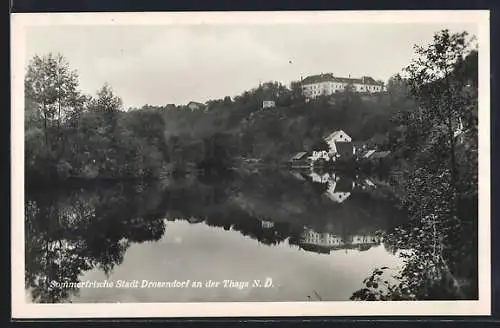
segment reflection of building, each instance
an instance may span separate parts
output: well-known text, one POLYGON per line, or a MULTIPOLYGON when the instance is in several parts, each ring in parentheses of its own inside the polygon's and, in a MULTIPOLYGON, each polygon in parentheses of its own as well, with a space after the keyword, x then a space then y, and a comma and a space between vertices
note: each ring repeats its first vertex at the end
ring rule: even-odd
POLYGON ((274 108, 275 106, 275 102, 270 100, 266 100, 264 101, 263 102, 262 107, 263 109, 268 108, 274 108))
POLYGON ((354 235, 349 237, 345 240, 341 237, 333 233, 320 233, 308 228, 302 233, 300 238, 299 247, 307 251, 319 253, 329 254, 331 250, 350 249, 356 249, 360 251, 365 251, 371 248, 372 246, 380 244, 380 238, 372 235, 354 235))
POLYGON ((339 178, 334 179, 330 179, 328 182, 328 188, 325 193, 326 196, 333 201, 338 203, 342 203, 344 201, 350 196, 352 191, 354 187, 354 182, 349 179, 339 178))
POLYGON ((331 177, 329 173, 320 174, 313 171, 311 171, 309 175, 313 182, 320 183, 324 184, 329 182, 331 179, 331 177))
POLYGON ((341 237, 330 233, 318 233, 313 230, 309 229, 303 233, 301 240, 303 244, 313 244, 319 246, 324 246, 328 247, 333 246, 342 246, 343 242, 341 237))
POLYGON ((261 220, 261 225, 263 229, 270 229, 274 227, 274 222, 271 221, 261 220))
POLYGON ((291 174, 296 178, 300 180, 304 181, 306 180, 303 175, 299 172, 294 171, 290 171, 290 175, 291 174))
POLYGON ((191 217, 186 220, 190 223, 199 223, 204 221, 204 219, 203 218, 191 217))
POLYGON ((290 164, 291 162, 292 167, 306 167, 310 165, 309 162, 309 160, 306 155, 307 155, 307 152, 300 152, 298 153, 290 159, 290 164))
POLYGON ((370 244, 380 242, 379 237, 375 236, 365 235, 353 235, 355 236, 351 236, 351 240, 350 241, 352 245, 370 244))

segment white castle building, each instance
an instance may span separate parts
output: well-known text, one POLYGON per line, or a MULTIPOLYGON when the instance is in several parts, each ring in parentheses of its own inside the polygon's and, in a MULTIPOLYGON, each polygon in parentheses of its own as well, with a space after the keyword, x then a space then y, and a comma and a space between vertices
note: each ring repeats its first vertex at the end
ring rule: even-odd
POLYGON ((322 74, 309 76, 301 81, 303 94, 307 98, 315 98, 322 95, 331 95, 335 93, 344 91, 347 86, 351 86, 352 90, 356 92, 375 93, 385 91, 385 87, 383 82, 374 80, 372 77, 364 76, 360 78, 353 78, 335 77, 331 72, 326 74, 322 74))

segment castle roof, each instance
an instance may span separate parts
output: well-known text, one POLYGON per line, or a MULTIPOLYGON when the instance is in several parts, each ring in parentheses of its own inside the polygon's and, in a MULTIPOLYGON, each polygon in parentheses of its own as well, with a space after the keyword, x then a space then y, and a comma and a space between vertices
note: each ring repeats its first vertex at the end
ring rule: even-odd
POLYGON ((314 84, 324 82, 334 82, 350 84, 357 84, 378 85, 383 85, 383 82, 379 82, 375 81, 372 77, 366 76, 359 78, 353 78, 337 77, 330 73, 325 73, 327 74, 322 74, 309 76, 302 80, 302 85, 310 84, 314 84))

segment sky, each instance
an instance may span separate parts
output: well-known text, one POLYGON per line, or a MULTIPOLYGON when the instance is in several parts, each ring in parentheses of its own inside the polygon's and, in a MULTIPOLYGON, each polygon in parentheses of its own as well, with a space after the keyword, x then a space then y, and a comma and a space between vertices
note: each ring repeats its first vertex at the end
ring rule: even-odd
POLYGON ((183 25, 78 25, 29 27, 26 33, 26 63, 36 54, 43 55, 50 52, 63 54, 79 75, 81 92, 94 95, 104 83, 109 83, 116 94, 122 98, 125 108, 148 105, 185 104, 191 101, 203 102, 228 96, 233 97, 259 85, 260 81, 278 81, 285 84, 309 75, 328 73, 343 77, 353 77, 368 76, 385 81, 408 65, 414 56, 413 44, 430 44, 434 33, 446 27, 453 32, 466 31, 474 35, 478 33, 474 24, 398 23, 374 23, 270 24, 232 25, 197 24, 183 25))

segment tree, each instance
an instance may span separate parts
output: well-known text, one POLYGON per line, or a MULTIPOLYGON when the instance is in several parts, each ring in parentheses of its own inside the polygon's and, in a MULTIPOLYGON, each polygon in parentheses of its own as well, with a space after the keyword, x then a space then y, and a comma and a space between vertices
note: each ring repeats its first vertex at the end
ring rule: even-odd
POLYGON ((415 46, 417 57, 406 69, 409 92, 418 105, 417 109, 406 116, 407 133, 405 143, 411 142, 415 147, 414 156, 408 164, 406 181, 403 185, 404 195, 401 199, 410 221, 384 235, 384 239, 391 249, 410 250, 404 254, 405 264, 398 277, 399 286, 390 286, 385 281, 386 292, 369 289, 380 271, 376 270, 366 281, 368 287, 355 292, 352 299, 428 299, 477 297, 477 274, 473 268, 477 268, 477 151, 477 122, 473 119, 477 106, 477 95, 474 81, 477 74, 477 52, 471 49, 471 40, 465 32, 452 34, 445 30, 435 34, 433 42, 427 47, 415 46), (464 137, 464 142, 457 142, 458 123, 468 119, 468 124, 460 135, 464 137))
POLYGON ((419 120, 424 122, 429 127, 421 132, 428 134, 432 130, 428 142, 432 143, 437 141, 441 147, 433 147, 437 152, 446 151, 449 155, 447 161, 450 173, 449 178, 451 188, 449 198, 452 211, 456 208, 457 163, 456 158, 456 142, 455 133, 458 124, 465 115, 463 111, 464 99, 461 95, 464 86, 462 81, 456 78, 455 72, 457 67, 471 51, 471 41, 466 32, 452 34, 447 30, 443 30, 434 35, 433 43, 427 47, 415 46, 417 57, 405 70, 408 74, 408 83, 410 87, 410 93, 414 96, 421 108, 419 120))
POLYGON ((303 94, 302 85, 300 81, 292 81, 290 85, 291 92, 292 96, 292 99, 296 100, 303 99, 303 94))
POLYGON ((408 85, 406 80, 398 73, 390 77, 387 83, 387 91, 390 97, 391 103, 395 103, 399 102, 404 99, 408 98, 409 94, 408 85))
POLYGON ((74 132, 75 122, 82 113, 86 99, 78 90, 78 76, 75 70, 71 70, 67 61, 61 54, 55 55, 51 53, 41 57, 37 55, 32 58, 27 67, 25 78, 26 146, 26 169, 30 177, 37 178, 68 177, 71 167, 64 158, 65 154, 68 150, 68 136, 74 132))
POLYGON ((30 62, 27 69, 25 80, 25 96, 28 100, 41 114, 43 123, 45 147, 49 148, 59 140, 54 140, 50 138, 54 136, 57 137, 63 124, 82 109, 83 99, 78 89, 78 76, 76 70, 71 70, 67 61, 61 54, 54 55, 51 53, 42 57, 36 55, 30 62), (55 129, 57 131, 52 136, 50 132, 55 129))
POLYGON ((223 104, 226 106, 228 106, 232 104, 232 100, 231 97, 227 96, 225 96, 223 100, 223 104))

